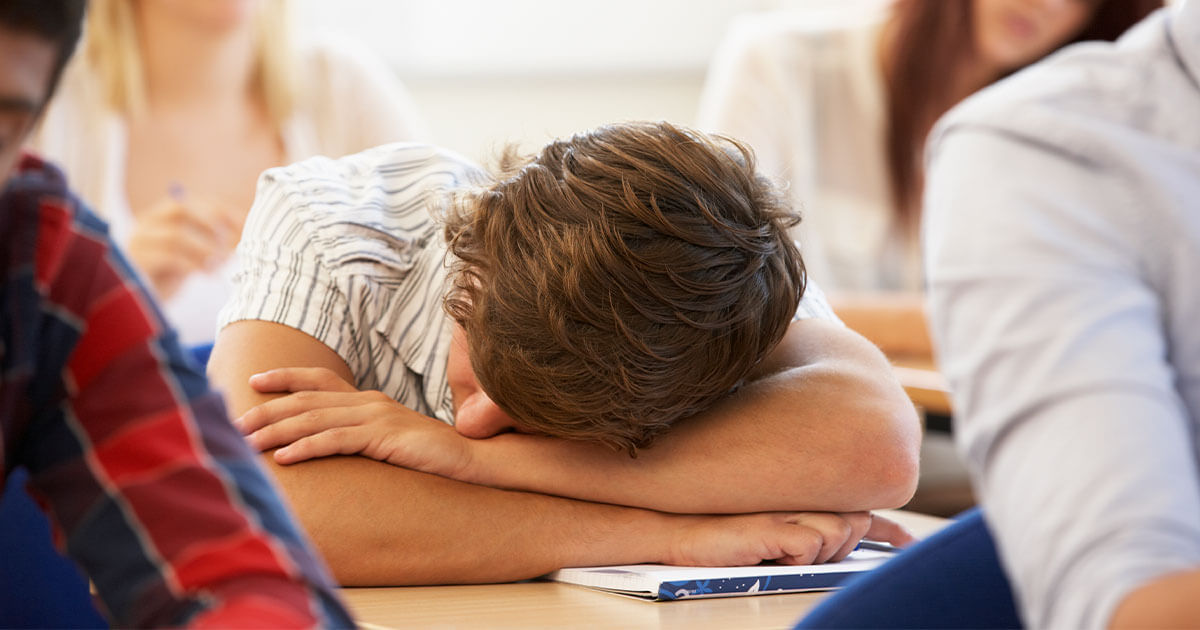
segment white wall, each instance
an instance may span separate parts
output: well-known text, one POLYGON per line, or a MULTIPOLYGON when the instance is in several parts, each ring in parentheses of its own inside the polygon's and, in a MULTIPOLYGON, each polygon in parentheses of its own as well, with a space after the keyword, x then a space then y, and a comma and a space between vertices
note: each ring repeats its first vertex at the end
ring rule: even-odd
POLYGON ((498 145, 513 141, 530 150, 550 139, 614 120, 661 119, 692 124, 707 64, 731 19, 742 12, 797 7, 815 11, 865 11, 884 0, 297 0, 302 28, 339 33, 364 43, 390 63, 413 94, 432 128, 435 141, 475 159, 487 159, 498 145))
POLYGON ((599 125, 622 120, 669 120, 685 124, 692 123, 702 83, 701 72, 671 72, 636 74, 555 75, 524 77, 503 76, 481 77, 424 77, 405 81, 430 124, 436 142, 478 160, 485 160, 495 154, 498 147, 514 142, 531 151, 548 140, 599 125))

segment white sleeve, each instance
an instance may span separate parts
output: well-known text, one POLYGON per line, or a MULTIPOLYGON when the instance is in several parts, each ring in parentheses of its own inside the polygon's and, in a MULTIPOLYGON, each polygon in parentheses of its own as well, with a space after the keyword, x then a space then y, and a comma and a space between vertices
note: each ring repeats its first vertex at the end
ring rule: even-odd
POLYGON ((335 272, 325 262, 322 252, 324 242, 310 216, 308 205, 316 202, 298 184, 292 173, 306 162, 293 167, 269 169, 260 177, 254 203, 247 217, 241 240, 237 246, 238 270, 234 277, 234 291, 218 316, 218 330, 238 320, 261 320, 285 325, 310 335, 327 346, 341 357, 355 375, 368 374, 369 359, 361 342, 362 335, 353 328, 358 318, 351 314, 352 305, 338 284, 335 272))
POLYGON ((841 320, 835 313, 824 293, 814 280, 808 279, 805 286, 805 290, 792 321, 797 321, 803 319, 822 319, 841 324, 841 320))
POLYGON ((313 115, 322 154, 334 157, 351 154, 376 146, 393 142, 425 142, 431 137, 428 127, 413 98, 392 69, 369 51, 352 42, 328 38, 313 46, 311 54, 313 74, 307 89, 314 108, 313 115))
MULTIPOLYGON (((736 20, 712 59, 701 97, 696 126, 706 131, 727 135, 748 144, 755 153, 758 171, 778 182, 795 209, 804 215, 807 209, 806 200, 815 190, 815 165, 819 148, 814 130, 815 80, 814 75, 815 51, 809 40, 814 35, 792 25, 786 18, 781 25, 773 13, 747 16, 736 20)), ((811 276, 829 282, 832 277, 832 267, 819 234, 806 221, 792 231, 800 237, 805 262, 811 276)))
POLYGON ((771 177, 790 183, 805 172, 808 164, 795 164, 793 156, 811 154, 813 138, 808 123, 811 119, 811 72, 804 54, 794 54, 799 45, 798 36, 771 28, 767 16, 748 16, 736 21, 713 57, 702 93, 696 126, 710 132, 725 134, 749 144, 756 154, 759 170, 771 177))
POLYGON ((1200 496, 1189 421, 1175 385, 1164 338, 1160 298, 1144 274, 1143 220, 1138 190, 1120 174, 1037 142, 978 128, 959 127, 933 146, 926 193, 926 251, 932 331, 955 400, 956 432, 1016 592, 1026 625, 1042 628, 1093 628, 1106 626, 1117 604, 1135 587, 1166 573, 1200 565, 1200 496))

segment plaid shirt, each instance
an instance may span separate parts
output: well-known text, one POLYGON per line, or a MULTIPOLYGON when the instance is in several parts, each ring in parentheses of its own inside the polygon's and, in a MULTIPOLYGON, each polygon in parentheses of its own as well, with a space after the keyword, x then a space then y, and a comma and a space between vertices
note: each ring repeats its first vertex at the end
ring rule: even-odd
POLYGON ((73 199, 59 170, 26 156, 0 195, 0 482, 17 465, 31 470, 30 490, 50 514, 58 543, 88 573, 111 619, 120 626, 196 625, 218 627, 257 625, 274 627, 353 626, 326 573, 283 506, 254 455, 226 419, 221 400, 187 358, 124 259, 112 246, 104 225, 73 199))

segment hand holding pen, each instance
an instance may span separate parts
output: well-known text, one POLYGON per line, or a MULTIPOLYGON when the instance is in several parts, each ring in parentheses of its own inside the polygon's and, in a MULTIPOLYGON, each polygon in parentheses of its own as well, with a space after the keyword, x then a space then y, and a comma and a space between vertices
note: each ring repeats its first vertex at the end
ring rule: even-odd
POLYGON ((229 208, 213 202, 192 197, 186 194, 180 184, 173 183, 166 197, 137 215, 134 229, 126 249, 132 262, 144 276, 159 299, 167 299, 174 295, 188 276, 197 272, 215 269, 228 257, 240 235, 240 224, 229 208))

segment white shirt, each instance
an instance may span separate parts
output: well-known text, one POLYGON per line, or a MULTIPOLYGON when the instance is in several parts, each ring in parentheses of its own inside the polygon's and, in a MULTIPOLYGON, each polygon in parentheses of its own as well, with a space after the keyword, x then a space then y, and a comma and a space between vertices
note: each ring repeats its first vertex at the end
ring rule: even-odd
POLYGON ((714 58, 703 94, 697 123, 706 130, 724 133, 748 143, 757 154, 760 170, 787 185, 792 202, 805 218, 796 231, 809 272, 828 288, 845 291, 922 290, 918 241, 894 217, 885 153, 885 86, 876 48, 884 15, 878 11, 851 17, 801 10, 750 15, 736 21, 714 58))
MULTIPOLYGON (((360 389, 378 389, 410 409, 452 424, 453 404, 445 374, 453 322, 441 308, 446 287, 446 247, 436 211, 448 192, 460 186, 484 184, 486 175, 458 155, 421 144, 392 144, 336 160, 317 158, 265 172, 237 251, 244 267, 236 279, 233 300, 221 311, 220 325, 247 319, 275 322, 300 330, 328 346, 346 362, 360 389)), ((817 285, 809 281, 795 318, 815 317, 838 321, 817 285)))
POLYGON ((1134 588, 1173 571, 1200 567, 1200 281, 1200 5, 1194 2, 1151 17, 1118 42, 1077 45, 975 96, 947 116, 931 135, 925 216, 932 327, 941 365, 954 391, 956 432, 1028 625, 1037 628, 1105 628, 1117 604, 1134 588))
MULTIPOLYGON (((305 50, 301 91, 294 113, 281 128, 285 164, 316 155, 341 156, 388 142, 424 139, 427 134, 411 98, 386 66, 358 47, 339 40, 321 40, 305 50)), ((116 244, 126 247, 136 222, 126 196, 127 129, 124 119, 109 108, 100 84, 84 62, 71 64, 31 144, 34 151, 63 167, 74 190, 109 224, 116 244)), ((217 270, 191 274, 174 296, 161 303, 168 321, 176 327, 184 344, 211 343, 215 333, 216 314, 231 291, 236 261, 231 255, 217 270)))

